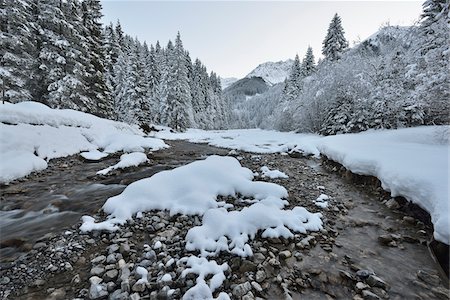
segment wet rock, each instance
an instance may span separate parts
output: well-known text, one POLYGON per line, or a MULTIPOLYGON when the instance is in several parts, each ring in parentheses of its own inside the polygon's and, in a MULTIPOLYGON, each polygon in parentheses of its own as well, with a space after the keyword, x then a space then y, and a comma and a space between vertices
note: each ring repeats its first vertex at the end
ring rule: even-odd
POLYGON ((252 288, 252 284, 251 286, 250 282, 245 282, 245 283, 237 285, 233 288, 232 295, 238 298, 239 298, 247 294, 252 288))
POLYGON ((288 250, 283 250, 285 251, 281 251, 279 254, 279 257, 283 259, 286 259, 292 256, 292 253, 288 250))
POLYGON ((347 280, 356 281, 356 279, 353 275, 348 272, 343 270, 339 270, 339 275, 343 278, 347 280))
POLYGON ((369 270, 363 269, 361 269, 357 271, 356 274, 357 277, 364 280, 368 278, 370 275, 374 275, 374 272, 369 270))
POLYGON ((386 246, 393 241, 393 239, 391 235, 387 234, 388 235, 382 235, 378 237, 378 240, 381 245, 385 245, 386 246))
POLYGON ((366 281, 370 286, 375 287, 379 287, 386 290, 388 287, 387 283, 377 276, 375 275, 370 275, 366 280, 366 281))
POLYGON ((364 290, 362 291, 363 299, 372 300, 378 300, 381 298, 372 292, 368 290, 364 290))
POLYGON ((424 282, 425 282, 433 286, 438 286, 440 282, 440 280, 439 276, 435 274, 431 274, 425 271, 421 270, 419 270, 417 274, 417 277, 424 282))

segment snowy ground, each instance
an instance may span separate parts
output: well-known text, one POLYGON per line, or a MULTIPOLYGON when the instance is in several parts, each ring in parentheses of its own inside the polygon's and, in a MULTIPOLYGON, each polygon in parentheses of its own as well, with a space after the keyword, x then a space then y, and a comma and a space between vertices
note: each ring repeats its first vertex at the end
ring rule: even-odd
POLYGON ((166 139, 182 139, 198 143, 207 143, 211 145, 230 149, 261 153, 281 153, 291 151, 296 151, 317 156, 322 154, 343 165, 348 169, 357 174, 370 175, 377 177, 382 183, 384 189, 391 192, 392 196, 402 196, 418 205, 430 213, 435 229, 434 238, 449 245, 450 241, 449 201, 449 126, 428 126, 422 127, 394 130, 370 131, 357 134, 348 134, 325 137, 287 132, 268 131, 257 129, 241 130, 207 131, 191 129, 183 133, 173 133, 167 130, 163 130, 155 134, 155 137, 166 139))
POLYGON ((93 160, 100 159, 108 154, 121 151, 126 152, 144 152, 144 149, 156 150, 168 147, 161 139, 143 137, 143 133, 136 127, 123 123, 104 119, 88 114, 72 110, 60 110, 52 109, 42 104, 34 102, 23 102, 15 104, 6 103, 0 105, 0 158, 2 162, 0 166, 0 183, 7 183, 15 179, 26 176, 34 171, 39 171, 47 168, 47 163, 50 159, 68 156, 85 151, 82 155, 85 159, 93 160))

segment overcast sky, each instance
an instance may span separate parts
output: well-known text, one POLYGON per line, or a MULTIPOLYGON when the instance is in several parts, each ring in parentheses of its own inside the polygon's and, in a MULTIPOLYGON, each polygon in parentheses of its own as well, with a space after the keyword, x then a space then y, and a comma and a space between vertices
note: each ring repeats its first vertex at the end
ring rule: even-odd
POLYGON ((131 1, 103 0, 103 23, 115 22, 119 18, 125 32, 151 44, 159 40, 162 45, 166 45, 167 41, 175 38, 177 31, 180 31, 185 48, 190 52, 192 59, 199 58, 207 66, 208 70, 213 70, 222 77, 243 77, 259 64, 268 61, 279 61, 294 57, 297 52, 303 58, 308 45, 312 45, 316 59, 321 55, 322 43, 331 19, 336 12, 341 16, 346 38, 351 42, 359 39, 363 40, 378 30, 380 26, 388 22, 392 25, 410 25, 417 21, 421 12, 422 1, 325 1, 292 1, 288 2, 274 1, 176 1, 131 1))

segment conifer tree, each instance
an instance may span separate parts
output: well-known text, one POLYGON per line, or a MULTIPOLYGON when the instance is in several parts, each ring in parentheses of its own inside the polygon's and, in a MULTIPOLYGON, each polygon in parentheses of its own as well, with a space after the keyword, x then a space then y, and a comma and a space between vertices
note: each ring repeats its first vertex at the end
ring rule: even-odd
POLYGON ((316 69, 313 52, 312 47, 309 46, 307 50, 306 54, 302 62, 302 68, 301 66, 302 74, 305 77, 309 76, 314 73, 316 69))
POLYGON ((284 92, 284 94, 287 100, 291 100, 296 98, 297 97, 299 93, 301 88, 302 72, 301 64, 299 58, 298 53, 295 57, 290 73, 286 81, 284 92))
POLYGON ((331 61, 335 61, 339 59, 344 51, 348 48, 348 42, 344 36, 344 31, 341 23, 341 19, 336 12, 330 24, 328 29, 327 34, 323 42, 322 52, 326 59, 331 61))

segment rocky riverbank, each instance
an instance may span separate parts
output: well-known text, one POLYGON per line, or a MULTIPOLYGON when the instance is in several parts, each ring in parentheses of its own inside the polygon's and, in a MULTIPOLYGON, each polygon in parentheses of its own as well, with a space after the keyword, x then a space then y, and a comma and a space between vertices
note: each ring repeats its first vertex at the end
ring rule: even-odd
MULTIPOLYGON (((399 211, 387 207, 392 204, 382 189, 352 184, 321 166, 321 161, 307 158, 294 158, 284 155, 256 155, 248 153, 235 153, 242 165, 258 173, 262 166, 280 170, 289 175, 288 179, 256 178, 277 183, 288 189, 290 207, 303 206, 310 211, 323 213, 324 229, 319 232, 295 235, 295 239, 264 239, 258 236, 250 243, 255 255, 246 259, 223 253, 214 259, 219 265, 226 262, 230 267, 225 273, 227 278, 217 292, 226 292, 233 299, 439 299, 448 299, 448 282, 439 277, 435 264, 428 252, 426 242, 432 230, 428 225, 399 211), (321 193, 329 196, 327 208, 320 208, 314 202, 321 193)), ((198 217, 176 215, 172 216, 165 212, 148 212, 124 225, 119 232, 95 232, 83 235, 78 230, 80 223, 58 229, 39 238, 29 239, 27 253, 11 261, 2 263, 0 273, 1 280, 0 297, 7 299, 179 299, 195 282, 196 275, 187 273, 189 268, 183 258, 193 254, 185 250, 185 235, 190 228, 201 224, 198 217), (144 275, 149 281, 141 280, 144 275)), ((90 176, 88 171, 80 180, 85 183, 118 184, 124 186, 135 180, 149 176, 156 166, 171 168, 211 154, 227 154, 226 150, 178 141, 171 142, 172 148, 149 155, 151 165, 117 171, 106 177, 90 176)), ((24 181, 5 186, 2 191, 20 190, 21 186, 41 180, 41 190, 48 184, 45 176, 32 176, 24 181)), ((82 171, 83 165, 99 171, 107 161, 93 164, 74 162, 82 171)), ((102 203, 100 194, 96 205, 84 210, 80 207, 79 213, 97 212, 102 203)), ((63 191, 69 183, 66 178, 58 182, 55 178, 54 189, 63 191)), ((225 198, 238 209, 246 205, 240 198, 225 198)), ((20 193, 13 197, 18 209, 21 197, 20 193)), ((12 194, 5 193, 3 197, 11 203, 12 194)), ((105 217, 100 210, 96 217, 105 217)), ((65 164, 73 157, 60 161, 65 164)))

